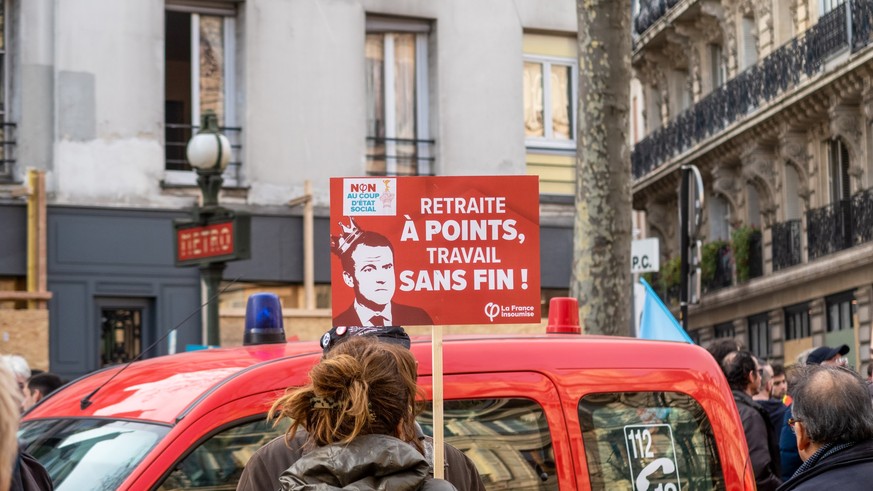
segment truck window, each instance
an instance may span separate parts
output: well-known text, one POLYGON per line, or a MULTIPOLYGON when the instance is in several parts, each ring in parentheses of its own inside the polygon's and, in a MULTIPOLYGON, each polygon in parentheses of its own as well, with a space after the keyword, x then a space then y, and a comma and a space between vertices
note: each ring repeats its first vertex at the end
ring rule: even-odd
POLYGON ((711 424, 703 408, 690 396, 672 392, 595 393, 583 397, 579 403, 578 410, 592 490, 673 491, 725 490, 725 483, 711 424))
POLYGON ((155 424, 103 419, 42 419, 22 422, 18 437, 23 449, 39 460, 51 477, 55 490, 64 491, 100 490, 117 488, 149 452, 171 430, 167 426, 155 424))
MULTIPOLYGON (((497 398, 493 399, 444 400, 444 433, 445 441, 463 452, 475 464, 487 489, 558 490, 555 462, 549 429, 543 409, 539 404, 531 400, 516 398, 497 398)), ((431 436, 433 432, 432 406, 429 401, 418 419, 424 432, 431 436)))
POLYGON ((162 491, 195 489, 222 490, 235 490, 244 467, 252 455, 264 445, 285 432, 289 424, 286 418, 281 420, 278 426, 274 427, 273 423, 262 418, 225 428, 203 442, 177 464, 158 489, 162 491))

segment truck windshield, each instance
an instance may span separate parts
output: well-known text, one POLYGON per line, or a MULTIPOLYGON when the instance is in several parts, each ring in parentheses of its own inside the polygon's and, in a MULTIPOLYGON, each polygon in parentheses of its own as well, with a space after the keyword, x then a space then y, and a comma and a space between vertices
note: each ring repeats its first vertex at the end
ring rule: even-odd
POLYGON ((166 435, 170 428, 165 426, 127 421, 92 419, 52 419, 28 421, 21 424, 18 436, 24 450, 39 460, 49 473, 57 491, 116 489, 154 446, 166 435))

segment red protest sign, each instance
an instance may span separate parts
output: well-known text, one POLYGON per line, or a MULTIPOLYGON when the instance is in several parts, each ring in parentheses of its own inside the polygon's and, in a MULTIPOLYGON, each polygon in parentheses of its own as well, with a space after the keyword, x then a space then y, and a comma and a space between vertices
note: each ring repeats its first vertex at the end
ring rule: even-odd
POLYGON ((533 176, 364 177, 331 179, 331 270, 334 326, 371 325, 422 325, 536 323, 540 321, 540 274, 538 178, 533 176))

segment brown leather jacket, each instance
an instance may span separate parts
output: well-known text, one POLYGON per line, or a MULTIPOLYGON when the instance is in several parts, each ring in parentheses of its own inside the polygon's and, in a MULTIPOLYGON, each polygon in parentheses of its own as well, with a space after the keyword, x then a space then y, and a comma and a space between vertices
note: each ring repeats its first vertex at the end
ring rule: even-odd
POLYGON ((366 491, 456 491, 455 487, 446 481, 432 478, 428 474, 430 466, 424 456, 408 443, 389 435, 363 435, 346 444, 332 444, 317 448, 305 454, 279 477, 283 491, 328 491, 346 489, 366 491))

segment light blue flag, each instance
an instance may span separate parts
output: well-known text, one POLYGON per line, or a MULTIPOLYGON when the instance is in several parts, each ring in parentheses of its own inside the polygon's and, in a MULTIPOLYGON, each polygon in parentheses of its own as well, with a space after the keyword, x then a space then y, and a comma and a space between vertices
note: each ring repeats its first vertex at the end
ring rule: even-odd
POLYGON ((640 282, 645 286, 646 293, 641 315, 639 337, 643 339, 687 342, 693 344, 693 342, 684 330, 648 283, 644 279, 640 278, 640 282))

